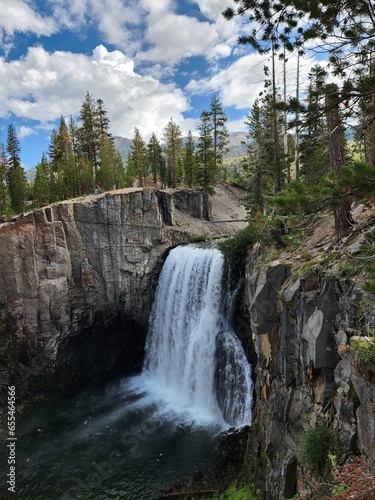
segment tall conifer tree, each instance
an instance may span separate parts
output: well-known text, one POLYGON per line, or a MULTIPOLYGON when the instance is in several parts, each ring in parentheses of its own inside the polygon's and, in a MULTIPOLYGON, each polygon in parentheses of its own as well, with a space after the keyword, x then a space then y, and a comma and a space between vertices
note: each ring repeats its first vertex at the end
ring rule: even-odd
POLYGON ((181 171, 182 163, 181 161, 182 157, 182 135, 180 127, 171 118, 164 130, 164 138, 166 146, 166 152, 168 173, 170 178, 171 185, 174 189, 180 183, 183 177, 183 172, 181 171))
POLYGON ((8 198, 9 194, 8 187, 8 170, 7 159, 5 151, 5 147, 3 143, 0 143, 0 216, 8 211, 8 198))
POLYGON ((27 181, 24 169, 21 164, 20 155, 20 146, 14 125, 10 122, 8 129, 7 147, 6 148, 8 155, 8 181, 12 207, 15 213, 22 213, 25 209, 27 193, 27 181))
POLYGON ((197 151, 198 169, 197 178, 198 184, 202 187, 204 191, 212 194, 214 191, 214 187, 216 182, 215 157, 213 143, 213 127, 210 112, 206 111, 202 111, 200 118, 200 123, 198 127, 200 135, 197 146, 197 151))
POLYGON ((216 182, 226 177, 223 167, 223 157, 228 150, 229 138, 229 134, 226 126, 227 116, 223 110, 221 102, 217 96, 213 96, 210 106, 210 116, 212 123, 213 149, 213 154, 214 174, 216 182))
POLYGON ((132 161, 134 165, 137 175, 137 179, 138 187, 141 187, 145 185, 145 179, 147 175, 147 150, 145 142, 138 128, 135 128, 134 132, 133 141, 131 146, 132 152, 132 161))
POLYGON ((44 152, 41 160, 36 167, 36 174, 34 182, 33 191, 34 199, 38 207, 42 207, 46 205, 50 202, 50 181, 49 177, 50 171, 48 161, 44 152))
POLYGON ((158 179, 160 176, 160 166, 162 162, 162 149, 159 141, 154 133, 152 133, 147 146, 148 150, 148 160, 154 183, 156 184, 158 179))
POLYGON ((197 167, 196 164, 195 143, 191 132, 189 129, 187 138, 184 149, 184 164, 185 180, 189 188, 191 188, 195 182, 197 173, 196 170, 197 167))

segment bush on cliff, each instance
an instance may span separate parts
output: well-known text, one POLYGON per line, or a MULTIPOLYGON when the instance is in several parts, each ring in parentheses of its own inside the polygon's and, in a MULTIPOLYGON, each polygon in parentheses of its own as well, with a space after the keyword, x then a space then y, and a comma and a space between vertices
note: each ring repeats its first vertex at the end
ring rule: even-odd
POLYGON ((302 465, 305 469, 318 474, 320 476, 326 476, 330 475, 332 466, 328 455, 336 455, 339 451, 339 440, 337 432, 322 424, 318 424, 316 427, 308 429, 306 433, 302 437, 299 448, 299 459, 302 465))
POLYGON ((243 269, 246 262, 246 258, 247 254, 256 240, 255 237, 253 228, 250 226, 248 226, 236 233, 234 237, 224 240, 226 241, 219 242, 218 247, 233 269, 243 269))

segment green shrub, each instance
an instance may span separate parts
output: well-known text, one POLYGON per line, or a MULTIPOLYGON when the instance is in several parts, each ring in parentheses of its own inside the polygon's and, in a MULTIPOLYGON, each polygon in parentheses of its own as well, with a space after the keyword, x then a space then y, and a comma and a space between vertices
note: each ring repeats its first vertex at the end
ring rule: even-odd
POLYGON ((238 232, 237 232, 235 236, 219 243, 218 246, 220 250, 223 254, 225 258, 233 269, 243 269, 246 263, 246 258, 248 252, 255 241, 254 237, 254 233, 252 227, 248 226, 238 232))
POLYGON ((302 466, 306 469, 319 474, 320 476, 327 475, 331 472, 332 463, 328 456, 339 452, 339 445, 338 434, 326 426, 321 424, 313 428, 308 429, 306 433, 304 434, 300 443, 298 455, 302 466))
POLYGON ((375 364, 375 341, 371 342, 364 340, 351 340, 350 344, 351 348, 358 352, 359 359, 365 364, 369 364, 371 365, 375 364))
POLYGON ((363 283, 363 287, 362 287, 364 291, 370 293, 375 294, 375 280, 368 280, 363 283))
POLYGON ((351 277, 356 275, 357 274, 359 270, 359 266, 352 263, 347 260, 343 260, 345 261, 340 262, 338 267, 340 271, 343 276, 351 277))
POLYGON ((197 235, 193 237, 193 242, 197 243, 200 242, 204 242, 209 240, 209 237, 207 235, 203 234, 201 235, 197 235))

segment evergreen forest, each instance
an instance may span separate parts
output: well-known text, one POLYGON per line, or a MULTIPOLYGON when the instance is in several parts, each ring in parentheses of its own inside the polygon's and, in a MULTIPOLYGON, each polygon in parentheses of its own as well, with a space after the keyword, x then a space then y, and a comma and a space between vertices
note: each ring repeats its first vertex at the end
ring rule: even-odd
POLYGON ((240 160, 240 166, 228 172, 224 157, 228 149, 229 137, 226 114, 218 97, 212 96, 210 109, 202 111, 197 128, 198 138, 190 131, 184 138, 178 124, 171 118, 164 128, 163 137, 158 138, 154 132, 147 142, 136 126, 128 159, 123 160, 115 149, 104 102, 87 92, 78 115, 78 120, 61 118, 58 129, 51 132, 49 150, 43 154, 36 168, 35 180, 28 184, 20 159, 20 146, 13 123, 9 125, 6 144, 0 144, 0 214, 4 217, 59 201, 114 189, 133 186, 144 187, 148 181, 159 187, 195 187, 213 194, 216 183, 224 180, 235 182, 246 189, 246 203, 252 235, 269 237, 284 246, 283 235, 303 217, 311 216, 327 208, 333 209, 336 233, 343 235, 352 224, 350 209, 353 200, 374 202, 375 157, 375 13, 373 4, 367 0, 356 2, 322 2, 235 0, 222 14, 229 22, 238 17, 249 24, 249 35, 240 38, 238 42, 268 56, 269 63, 264 68, 264 87, 249 110, 245 123, 247 128, 247 154, 240 160), (329 61, 329 66, 317 65, 311 67, 307 82, 300 83, 300 62, 314 51, 325 54, 329 61), (292 54, 298 58, 294 95, 287 91, 288 59, 292 54), (283 86, 276 81, 276 63, 281 61, 284 69, 283 86))

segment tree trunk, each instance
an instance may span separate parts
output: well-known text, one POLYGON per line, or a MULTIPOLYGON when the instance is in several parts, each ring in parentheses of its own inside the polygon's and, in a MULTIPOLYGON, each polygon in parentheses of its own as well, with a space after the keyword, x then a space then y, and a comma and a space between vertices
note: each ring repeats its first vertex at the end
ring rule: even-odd
MULTIPOLYGON (((342 167, 345 163, 344 138, 342 123, 339 110, 338 88, 336 84, 328 84, 326 88, 327 127, 329 136, 329 156, 330 170, 334 170, 338 181, 342 178, 342 167)), ((350 212, 351 206, 351 197, 345 197, 340 200, 338 205, 334 210, 334 219, 336 231, 339 237, 345 234, 352 224, 352 220, 350 212)))
POLYGON ((272 43, 272 86, 273 112, 273 130, 275 146, 275 151, 274 155, 276 171, 276 178, 277 192, 281 191, 282 183, 282 174, 280 162, 280 148, 279 137, 278 116, 278 112, 276 108, 277 97, 276 80, 275 58, 276 56, 274 46, 272 43))
POLYGON ((299 96, 300 74, 300 56, 298 51, 297 60, 297 69, 296 92, 296 96, 297 108, 296 115, 295 120, 296 118, 295 141, 295 177, 296 181, 300 181, 299 155, 299 126, 300 128, 299 119, 299 96))

